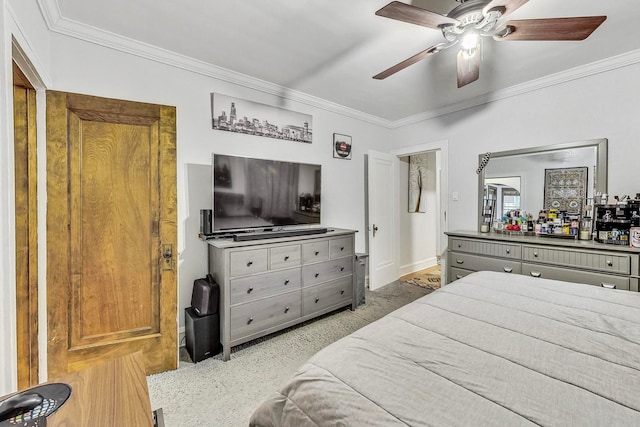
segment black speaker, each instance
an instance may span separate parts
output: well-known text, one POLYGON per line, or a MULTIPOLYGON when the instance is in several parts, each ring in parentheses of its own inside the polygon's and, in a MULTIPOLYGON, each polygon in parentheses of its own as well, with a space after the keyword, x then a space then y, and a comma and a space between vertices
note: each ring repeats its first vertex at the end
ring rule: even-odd
POLYGON ((196 314, 200 316, 204 316, 218 313, 219 299, 220 289, 219 291, 219 286, 214 280, 211 274, 207 274, 206 278, 202 278, 194 281, 191 300, 191 306, 196 314))
POLYGON ((193 362, 196 363, 217 354, 221 352, 222 346, 220 343, 220 326, 218 313, 206 316, 198 316, 190 307, 185 309, 185 326, 186 348, 193 362))
POLYGON ((200 209, 200 234, 205 235, 210 235, 213 233, 212 224, 212 209, 200 209))

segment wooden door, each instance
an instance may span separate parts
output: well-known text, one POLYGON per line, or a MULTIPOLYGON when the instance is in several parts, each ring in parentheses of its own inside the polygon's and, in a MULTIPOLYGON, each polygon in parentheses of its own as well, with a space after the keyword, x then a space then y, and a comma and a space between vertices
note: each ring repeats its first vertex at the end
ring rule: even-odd
POLYGON ((177 368, 177 298, 176 265, 173 253, 176 247, 176 164, 175 107, 170 107, 50 91, 47 96, 47 268, 48 356, 48 375, 51 379, 68 372, 80 370, 101 361, 141 350, 144 354, 147 373, 154 373, 177 368))
POLYGON ((17 343, 17 370, 18 388, 22 389, 38 384, 39 380, 38 367, 38 297, 37 232, 37 208, 36 111, 36 94, 34 89, 17 65, 13 62, 14 154, 15 199, 16 287, 16 321, 17 343))

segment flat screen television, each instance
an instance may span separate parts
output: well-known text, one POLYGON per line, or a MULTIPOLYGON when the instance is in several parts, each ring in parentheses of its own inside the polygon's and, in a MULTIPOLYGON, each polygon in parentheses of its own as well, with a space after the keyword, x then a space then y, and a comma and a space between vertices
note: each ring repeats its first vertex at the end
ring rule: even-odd
POLYGON ((249 231, 257 229, 265 229, 270 230, 281 227, 312 224, 320 225, 321 213, 321 165, 214 154, 213 159, 213 232, 249 231))

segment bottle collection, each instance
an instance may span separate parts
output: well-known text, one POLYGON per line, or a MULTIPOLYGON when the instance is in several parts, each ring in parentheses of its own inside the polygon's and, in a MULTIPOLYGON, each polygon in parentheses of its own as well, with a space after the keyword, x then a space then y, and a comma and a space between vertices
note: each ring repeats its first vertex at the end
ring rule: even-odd
POLYGON ((623 197, 622 199, 616 198, 607 200, 606 198, 595 206, 594 240, 601 243, 636 246, 635 242, 632 242, 634 233, 640 225, 640 200, 623 197))
POLYGON ((495 231, 519 232, 526 234, 564 236, 577 238, 580 232, 581 216, 578 214, 569 213, 555 209, 544 209, 539 212, 537 218, 527 212, 516 210, 507 212, 500 221, 496 221, 493 227, 495 231))
POLYGON ((507 212, 500 218, 493 221, 492 228, 496 232, 571 238, 583 240, 593 240, 600 243, 640 247, 640 193, 633 199, 627 196, 614 196, 610 198, 605 194, 598 194, 593 198, 585 199, 581 212, 571 212, 555 209, 541 209, 536 218, 531 214, 521 210, 512 210, 507 212))

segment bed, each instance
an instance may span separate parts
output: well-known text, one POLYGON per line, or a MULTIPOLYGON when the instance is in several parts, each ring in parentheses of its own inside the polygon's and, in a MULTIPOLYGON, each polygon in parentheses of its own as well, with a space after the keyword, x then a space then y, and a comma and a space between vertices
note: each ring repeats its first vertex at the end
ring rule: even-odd
POLYGON ((255 410, 250 421, 251 426, 518 426, 640 426, 640 294, 585 285, 492 272, 474 273, 399 309, 323 349, 305 363, 292 378, 255 410))

